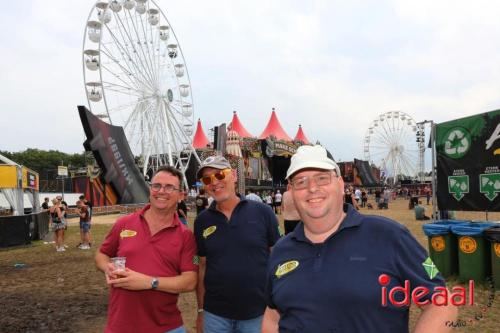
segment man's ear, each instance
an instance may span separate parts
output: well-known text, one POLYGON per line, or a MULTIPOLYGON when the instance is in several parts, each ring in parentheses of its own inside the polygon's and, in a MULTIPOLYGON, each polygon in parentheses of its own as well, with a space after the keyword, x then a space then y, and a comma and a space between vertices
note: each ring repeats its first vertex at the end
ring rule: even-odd
POLYGON ((231 173, 233 178, 233 182, 236 183, 238 178, 237 175, 237 170, 233 169, 231 169, 231 173))
POLYGON ((340 175, 338 178, 339 178, 339 185, 341 189, 341 192, 344 193, 345 191, 345 187, 343 179, 340 175))

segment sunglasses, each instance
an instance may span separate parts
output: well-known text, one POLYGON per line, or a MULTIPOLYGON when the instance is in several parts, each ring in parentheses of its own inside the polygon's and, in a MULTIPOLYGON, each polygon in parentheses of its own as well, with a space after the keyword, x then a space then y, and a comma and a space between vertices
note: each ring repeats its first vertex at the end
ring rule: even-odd
POLYGON ((232 171, 229 169, 225 169, 217 172, 208 176, 205 176, 201 178, 201 182, 205 185, 209 185, 213 183, 216 180, 221 181, 225 179, 227 174, 228 174, 232 171))

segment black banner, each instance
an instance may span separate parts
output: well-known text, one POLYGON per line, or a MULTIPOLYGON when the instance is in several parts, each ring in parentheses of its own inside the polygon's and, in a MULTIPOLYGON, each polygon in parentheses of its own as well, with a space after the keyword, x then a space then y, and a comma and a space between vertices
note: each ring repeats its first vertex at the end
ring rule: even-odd
POLYGON ((439 210, 495 211, 500 211, 500 109, 490 112, 446 122, 436 125, 437 177, 437 197, 439 210))
POLYGON ((135 162, 123 129, 122 127, 110 125, 104 122, 94 115, 84 106, 78 106, 80 116, 87 139, 84 144, 85 150, 91 150, 100 167, 103 171, 105 182, 111 185, 118 198, 118 203, 146 203, 149 199, 149 191, 146 183, 135 162))
POLYGON ((376 180, 372 172, 372 169, 368 161, 354 159, 354 162, 359 175, 361 179, 362 185, 368 187, 373 187, 378 185, 376 180))

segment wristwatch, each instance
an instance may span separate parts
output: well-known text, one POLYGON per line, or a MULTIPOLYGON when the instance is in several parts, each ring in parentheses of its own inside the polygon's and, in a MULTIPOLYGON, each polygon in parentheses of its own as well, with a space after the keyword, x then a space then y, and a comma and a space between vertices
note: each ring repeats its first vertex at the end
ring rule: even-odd
POLYGON ((159 282, 158 278, 157 277, 153 277, 153 278, 151 282, 151 288, 154 290, 158 288, 159 282))

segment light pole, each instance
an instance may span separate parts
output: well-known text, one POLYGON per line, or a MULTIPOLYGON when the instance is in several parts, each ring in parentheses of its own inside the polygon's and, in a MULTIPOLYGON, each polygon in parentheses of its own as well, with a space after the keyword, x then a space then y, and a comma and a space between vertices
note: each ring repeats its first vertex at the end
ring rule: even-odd
MULTIPOLYGON (((422 132, 425 124, 430 124, 431 131, 430 133, 431 155, 431 173, 432 195, 432 216, 435 221, 440 218, 438 209, 437 204, 437 199, 436 192, 437 188, 436 173, 437 164, 435 151, 436 147, 435 138, 435 123, 431 120, 425 120, 416 124, 421 126, 422 132)), ((420 140, 419 145, 424 145, 423 148, 426 144, 421 142, 420 140)), ((426 140, 422 137, 421 135, 421 140, 426 140)))

